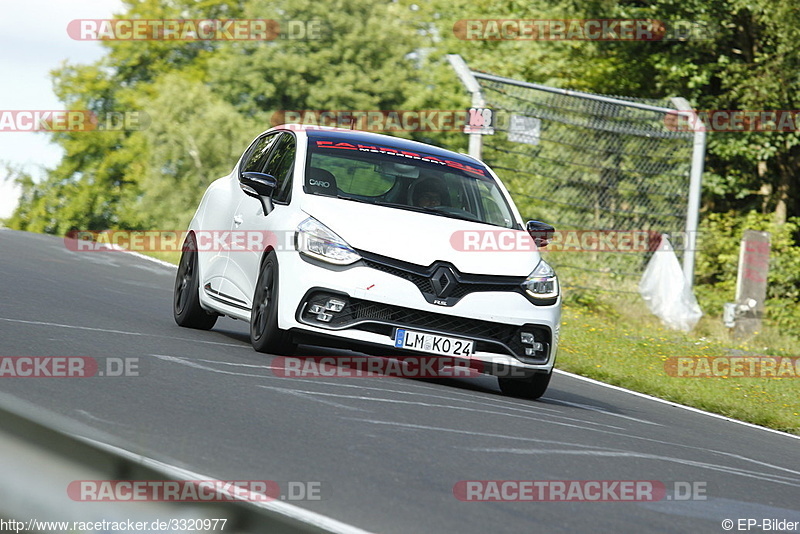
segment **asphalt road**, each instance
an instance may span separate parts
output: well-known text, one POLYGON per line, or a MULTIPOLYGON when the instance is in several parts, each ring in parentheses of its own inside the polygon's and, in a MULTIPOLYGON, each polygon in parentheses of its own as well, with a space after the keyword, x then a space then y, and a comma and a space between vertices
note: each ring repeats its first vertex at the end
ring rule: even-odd
MULTIPOLYGON (((281 378, 269 367, 276 357, 255 353, 249 345, 245 323, 222 318, 211 332, 180 329, 170 317, 174 270, 122 252, 72 252, 56 237, 0 230, 0 356, 75 356, 139 358, 143 376, 120 378, 78 378, 0 379, 0 395, 12 396, 49 411, 58 427, 222 480, 243 479, 322 482, 322 500, 293 503, 368 531, 405 533, 572 532, 723 532, 723 519, 780 519, 800 521, 800 440, 698 413, 561 374, 554 377, 547 395, 537 402, 502 397, 493 378, 422 380, 390 378, 281 378), (463 502, 454 497, 453 486, 463 480, 652 480, 664 483, 668 495, 658 502, 463 502), (684 483, 697 484, 706 500, 679 500, 684 483)), ((331 353, 324 348, 300 346, 300 354, 331 353)))

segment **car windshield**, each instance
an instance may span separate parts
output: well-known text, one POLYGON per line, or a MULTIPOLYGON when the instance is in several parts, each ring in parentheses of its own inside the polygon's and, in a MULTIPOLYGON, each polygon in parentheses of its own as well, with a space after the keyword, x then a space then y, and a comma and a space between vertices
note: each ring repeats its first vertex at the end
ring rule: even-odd
POLYGON ((515 219, 505 198, 486 168, 479 163, 467 160, 447 159, 418 152, 410 152, 386 146, 364 145, 343 140, 312 138, 309 143, 309 154, 306 167, 305 191, 311 194, 333 196, 344 199, 477 222, 508 228, 516 227, 515 219))

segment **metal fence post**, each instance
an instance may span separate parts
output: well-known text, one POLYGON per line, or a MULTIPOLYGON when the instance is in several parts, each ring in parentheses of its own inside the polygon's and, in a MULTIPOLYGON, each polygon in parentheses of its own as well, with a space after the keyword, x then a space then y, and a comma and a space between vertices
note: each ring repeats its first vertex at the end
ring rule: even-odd
MULTIPOLYGON (((447 58, 453 68, 461 81, 470 93, 472 97, 472 101, 471 105, 476 108, 482 108, 486 107, 486 102, 481 89, 480 85, 461 56, 457 54, 448 54, 447 58)), ((471 133, 469 136, 469 155, 479 160, 482 158, 482 142, 483 134, 479 133, 471 133)))
POLYGON ((679 110, 691 112, 690 124, 694 124, 695 128, 690 176, 689 193, 686 220, 686 247, 683 257, 683 266, 684 276, 691 290, 693 287, 694 275, 695 255, 699 222, 699 213, 702 189, 702 176, 704 168, 706 141, 706 132, 702 121, 698 120, 688 101, 683 98, 678 97, 671 99, 679 110))

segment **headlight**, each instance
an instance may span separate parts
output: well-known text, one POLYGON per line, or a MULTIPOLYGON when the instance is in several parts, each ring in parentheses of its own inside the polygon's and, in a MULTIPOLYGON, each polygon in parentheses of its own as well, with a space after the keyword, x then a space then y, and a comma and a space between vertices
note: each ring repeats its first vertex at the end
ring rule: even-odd
POLYGON ((540 261, 536 267, 523 284, 524 289, 529 296, 534 299, 553 299, 559 296, 559 285, 557 276, 553 268, 543 260, 540 261))
POLYGON ((302 254, 337 265, 348 265, 357 261, 361 258, 343 239, 316 219, 310 217, 297 226, 296 241, 297 250, 302 254))

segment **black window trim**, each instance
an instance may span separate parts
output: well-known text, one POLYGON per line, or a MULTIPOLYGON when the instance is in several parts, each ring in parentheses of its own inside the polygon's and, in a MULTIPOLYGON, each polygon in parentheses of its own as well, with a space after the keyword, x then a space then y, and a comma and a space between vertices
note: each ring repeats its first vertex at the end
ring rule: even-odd
MULTIPOLYGON (((296 168, 297 160, 298 144, 296 135, 293 132, 284 130, 278 130, 278 132, 282 134, 292 138, 295 144, 295 153, 293 157, 294 160, 286 177, 293 183, 289 187, 287 197, 285 201, 280 201, 273 199, 274 204, 281 205, 289 205, 291 202, 293 194, 293 185, 294 175, 296 168)), ((266 161, 269 163, 270 159, 275 148, 281 143, 281 139, 279 138, 271 149, 266 161)))
MULTIPOLYGON (((292 165, 289 175, 290 179, 293 180, 296 167, 296 157, 298 144, 297 137, 293 132, 285 130, 275 130, 265 132, 257 137, 251 144, 243 156, 239 165, 238 174, 237 178, 241 183, 243 167, 250 158, 258 142, 265 137, 272 135, 277 134, 277 137, 266 156, 266 163, 258 172, 263 172, 275 149, 279 145, 281 137, 287 135, 292 137, 295 143, 295 160, 292 165)), ((278 201, 273 198, 273 203, 279 205, 290 205, 292 198, 292 191, 293 187, 290 187, 286 201, 278 201)))
MULTIPOLYGON (((277 134, 277 140, 284 132, 279 130, 277 131, 268 131, 258 136, 251 144, 243 156, 239 166, 237 178, 241 181, 243 169, 249 160, 254 151, 256 146, 260 140, 274 134, 277 134)), ((266 161, 268 161, 275 147, 275 144, 273 144, 266 156, 266 161)), ((262 169, 254 172, 263 172, 263 167, 262 169)))

